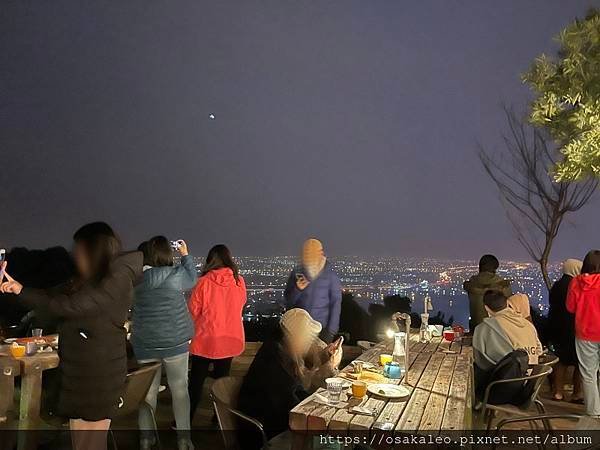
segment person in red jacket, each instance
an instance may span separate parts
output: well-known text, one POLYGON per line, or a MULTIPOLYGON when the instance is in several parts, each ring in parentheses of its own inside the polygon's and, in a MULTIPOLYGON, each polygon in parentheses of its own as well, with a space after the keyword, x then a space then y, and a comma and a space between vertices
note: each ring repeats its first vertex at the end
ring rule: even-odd
POLYGON ((600 417, 600 395, 598 381, 598 374, 600 367, 600 250, 592 250, 585 257, 580 275, 574 278, 569 285, 566 304, 567 310, 575 315, 576 349, 582 381, 586 408, 586 413, 591 416, 600 417))
POLYGON ((209 252, 199 280, 192 292, 188 305, 195 327, 195 333, 190 345, 191 369, 189 388, 191 409, 190 414, 192 419, 201 398, 204 382, 209 373, 209 367, 212 366, 212 377, 215 379, 229 375, 232 358, 244 353, 245 339, 242 317, 242 311, 247 299, 245 283, 226 245, 219 244, 213 247, 209 252))

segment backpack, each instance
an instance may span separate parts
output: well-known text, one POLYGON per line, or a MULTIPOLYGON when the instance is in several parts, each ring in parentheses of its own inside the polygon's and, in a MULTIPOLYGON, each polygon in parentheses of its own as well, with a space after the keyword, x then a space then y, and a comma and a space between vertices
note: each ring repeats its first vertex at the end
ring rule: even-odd
MULTIPOLYGON (((527 376, 527 372, 529 363, 528 353, 520 348, 509 353, 504 357, 490 370, 485 373, 478 373, 479 381, 477 382, 478 388, 477 397, 482 399, 486 387, 493 381, 522 377, 527 376)), ((535 383, 520 382, 516 382, 500 384, 492 388, 488 400, 488 404, 511 404, 517 406, 521 406, 530 398, 535 383)))

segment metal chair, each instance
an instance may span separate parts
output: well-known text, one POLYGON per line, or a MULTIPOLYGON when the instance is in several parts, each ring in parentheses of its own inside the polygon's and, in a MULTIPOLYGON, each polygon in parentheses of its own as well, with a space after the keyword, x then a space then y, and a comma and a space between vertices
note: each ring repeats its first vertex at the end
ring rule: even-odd
POLYGON ((539 356, 538 365, 549 366, 547 367, 552 367, 558 363, 559 361, 559 357, 552 353, 545 353, 539 356))
MULTIPOLYGON (((159 436, 155 417, 155 413, 152 407, 146 403, 145 399, 157 371, 161 369, 161 363, 154 363, 145 365, 127 375, 125 389, 120 406, 113 418, 117 419, 129 416, 138 413, 141 408, 146 408, 151 416, 153 421, 156 441, 159 449, 161 448, 159 436)), ((111 426, 110 433, 114 449, 118 449, 113 431, 111 426)))
MULTIPOLYGON (((486 430, 490 431, 495 411, 503 412, 508 414, 521 416, 522 417, 530 415, 529 408, 535 404, 538 414, 546 414, 544 404, 537 398, 542 385, 547 376, 552 372, 552 368, 547 365, 533 365, 529 376, 499 380, 494 381, 488 384, 484 392, 484 396, 482 401, 481 414, 486 422, 486 430), (522 388, 530 390, 530 395, 521 405, 517 406, 510 404, 490 404, 488 403, 492 389, 500 385, 510 383, 522 383, 522 388)), ((544 428, 548 431, 551 429, 548 421, 543 420, 544 428)))
MULTIPOLYGON (((497 437, 505 426, 525 422, 530 423, 531 428, 535 429, 535 422, 540 421, 544 424, 557 419, 573 420, 578 421, 584 417, 576 414, 540 414, 538 415, 533 415, 525 417, 510 418, 501 420, 497 425, 495 433, 497 437)), ((538 442, 537 445, 538 449, 543 450, 548 448, 545 444, 538 442)), ((596 448, 596 444, 583 448, 579 448, 579 450, 589 450, 596 448)), ((561 448, 557 443, 554 447, 558 450, 561 448)), ((497 447, 494 444, 494 449, 497 447)))
POLYGON ((228 376, 217 379, 213 384, 211 388, 210 397, 214 407, 224 444, 227 449, 237 449, 239 446, 234 432, 239 429, 239 419, 243 420, 251 424, 260 432, 263 444, 263 448, 268 448, 268 440, 261 422, 237 410, 237 405, 240 389, 244 378, 228 376))

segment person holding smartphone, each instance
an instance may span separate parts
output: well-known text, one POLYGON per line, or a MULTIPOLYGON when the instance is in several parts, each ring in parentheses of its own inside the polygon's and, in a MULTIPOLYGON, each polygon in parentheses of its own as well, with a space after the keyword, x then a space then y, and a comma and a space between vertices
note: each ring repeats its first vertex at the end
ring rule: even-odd
MULTIPOLYGON (((172 399, 172 406, 178 437, 178 450, 188 450, 193 448, 190 432, 190 402, 188 392, 188 374, 189 344, 194 334, 194 325, 183 292, 193 288, 197 280, 197 271, 192 257, 184 240, 170 241, 165 236, 156 236, 138 246, 144 254, 144 269, 142 281, 135 287, 135 299, 132 311, 132 331, 131 342, 136 358, 140 364, 160 362, 165 372, 172 399), (174 252, 181 254, 181 264, 174 264, 174 252)), ((146 409, 141 409, 139 413, 139 424, 141 432, 140 448, 144 450, 154 446, 154 421, 146 409)), ((156 409, 162 369, 157 372, 146 396, 146 403, 156 409)))
MULTIPOLYGON (((318 388, 324 386, 327 378, 335 375, 342 359, 342 338, 327 346, 318 337, 322 327, 320 323, 315 320, 303 309, 295 308, 285 312, 272 336, 264 342, 253 361, 240 389, 238 401, 238 409, 249 416, 257 419, 263 424, 266 435, 270 438, 288 429, 289 411, 318 388)), ((242 425, 242 448, 246 450, 260 449, 263 443, 255 439, 256 435, 242 425)))
POLYGON ((59 320, 60 390, 56 415, 69 419, 72 443, 75 450, 101 450, 107 447, 106 437, 113 416, 117 413, 123 397, 127 373, 126 330, 124 326, 133 297, 133 285, 142 273, 143 256, 141 252, 123 253, 120 240, 109 225, 103 222, 95 222, 83 226, 73 236, 73 254, 78 276, 60 293, 51 293, 25 286, 5 272, 5 281, 0 284, 0 292, 15 294, 25 306, 43 311, 59 320))
POLYGON ((304 242, 302 250, 301 267, 293 270, 290 275, 284 293, 287 309, 300 308, 306 310, 312 318, 321 324, 322 328, 319 336, 325 343, 331 343, 339 329, 342 295, 342 289, 339 277, 327 261, 322 244, 319 240, 312 238, 304 242))

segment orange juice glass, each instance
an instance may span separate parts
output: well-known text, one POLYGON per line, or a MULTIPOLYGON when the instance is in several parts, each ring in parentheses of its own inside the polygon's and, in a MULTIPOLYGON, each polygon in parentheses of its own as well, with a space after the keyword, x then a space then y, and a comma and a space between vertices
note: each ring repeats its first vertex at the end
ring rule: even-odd
POLYGON ((352 384, 352 393, 355 398, 362 398, 366 395, 367 391, 367 385, 365 382, 361 381, 354 381, 352 384))
POLYGON ((12 346, 10 347, 10 351, 11 355, 15 358, 19 358, 25 356, 26 352, 26 347, 24 346, 19 345, 17 346, 12 346))

